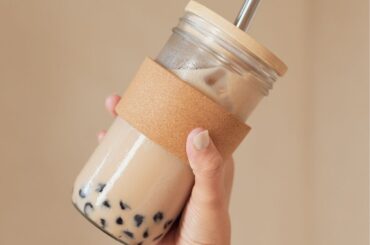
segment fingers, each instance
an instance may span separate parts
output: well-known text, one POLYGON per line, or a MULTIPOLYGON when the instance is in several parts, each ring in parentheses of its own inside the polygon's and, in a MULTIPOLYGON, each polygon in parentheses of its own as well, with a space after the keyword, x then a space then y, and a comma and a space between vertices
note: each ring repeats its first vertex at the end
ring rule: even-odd
POLYGON ((101 142, 106 133, 106 130, 101 130, 97 135, 98 141, 101 142))
POLYGON ((225 173, 224 168, 225 164, 223 159, 209 135, 208 131, 201 128, 197 128, 190 133, 187 140, 186 149, 189 162, 195 176, 195 182, 192 193, 192 198, 196 199, 195 201, 208 205, 227 205, 228 201, 227 200, 228 197, 225 190, 224 175, 225 173))
MULTIPOLYGON (((120 96, 116 95, 113 94, 113 95, 108 96, 105 101, 105 106, 108 112, 113 116, 117 116, 116 111, 115 113, 115 108, 116 106, 119 102, 121 98, 120 96)), ((98 141, 101 142, 106 133, 106 130, 101 130, 97 135, 98 141)))
POLYGON ((109 113, 110 112, 113 116, 117 116, 116 111, 115 113, 115 108, 119 101, 120 101, 121 97, 117 95, 111 95, 107 97, 105 101, 105 106, 109 113))

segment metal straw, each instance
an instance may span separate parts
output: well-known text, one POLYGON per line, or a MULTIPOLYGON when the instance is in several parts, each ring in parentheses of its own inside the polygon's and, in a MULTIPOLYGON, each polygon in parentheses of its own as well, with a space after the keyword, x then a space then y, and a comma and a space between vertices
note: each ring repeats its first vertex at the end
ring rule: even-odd
POLYGON ((245 31, 247 31, 247 30, 252 19, 259 3, 261 1, 259 0, 245 0, 243 5, 237 17, 234 22, 235 26, 245 31))

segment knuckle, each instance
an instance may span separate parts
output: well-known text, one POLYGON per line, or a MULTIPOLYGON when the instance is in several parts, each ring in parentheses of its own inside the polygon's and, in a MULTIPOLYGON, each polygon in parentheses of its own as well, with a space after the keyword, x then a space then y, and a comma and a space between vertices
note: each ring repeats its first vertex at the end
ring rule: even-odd
POLYGON ((209 178, 217 176, 221 174, 224 166, 223 162, 224 162, 222 157, 217 153, 209 153, 211 154, 206 154, 202 156, 198 159, 198 163, 196 167, 192 169, 196 172, 197 175, 201 175, 205 177, 209 178))

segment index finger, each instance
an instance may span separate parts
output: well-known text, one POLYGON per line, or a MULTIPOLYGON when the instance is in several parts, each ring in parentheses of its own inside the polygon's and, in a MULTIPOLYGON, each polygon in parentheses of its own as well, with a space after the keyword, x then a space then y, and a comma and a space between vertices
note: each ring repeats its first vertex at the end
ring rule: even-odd
POLYGON ((105 106, 108 111, 113 117, 117 116, 117 112, 116 114, 115 109, 116 106, 119 102, 121 98, 119 95, 114 94, 107 97, 105 101, 105 106))

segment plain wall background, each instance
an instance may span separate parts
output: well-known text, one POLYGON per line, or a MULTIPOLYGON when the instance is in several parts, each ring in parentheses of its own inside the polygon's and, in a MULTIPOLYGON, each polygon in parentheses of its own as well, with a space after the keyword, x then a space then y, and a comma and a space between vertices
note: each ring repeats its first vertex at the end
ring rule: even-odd
POLYGON ((310 186, 312 193, 312 243, 322 245, 329 244, 368 244, 369 218, 369 160, 368 156, 369 148, 369 108, 368 104, 369 86, 369 63, 368 59, 369 49, 368 1, 354 1, 350 2, 331 0, 314 1, 313 8, 316 17, 312 19, 312 30, 311 47, 312 63, 310 72, 312 84, 312 90, 310 108, 312 112, 311 124, 309 128, 312 139, 312 146, 310 154, 310 186))
MULTIPOLYGON (((256 110, 248 122, 254 128, 235 154, 236 170, 231 211, 233 227, 233 244, 273 245, 308 244, 323 245, 368 244, 369 168, 369 73, 369 39, 368 2, 364 0, 351 1, 337 0, 264 0, 261 4, 250 31, 251 35, 282 58, 290 66, 287 75, 276 83, 275 88, 256 110)), ((0 168, 0 244, 118 244, 84 220, 72 207, 70 197, 73 181, 96 145, 96 131, 109 127, 112 120, 104 110, 103 101, 107 94, 124 91, 145 55, 155 56, 167 39, 186 5, 186 0, 164 0, 150 1, 116 0, 105 1, 91 0, 0 0, 0 109, 1 113, 0 168)), ((199 1, 232 21, 243 1, 231 0, 199 1)))

